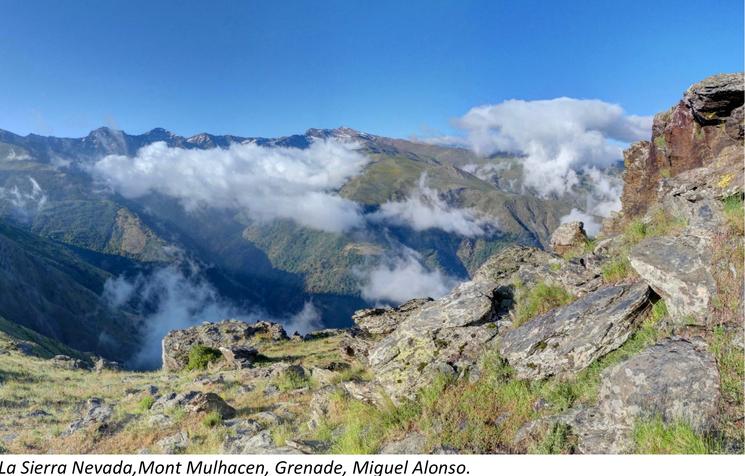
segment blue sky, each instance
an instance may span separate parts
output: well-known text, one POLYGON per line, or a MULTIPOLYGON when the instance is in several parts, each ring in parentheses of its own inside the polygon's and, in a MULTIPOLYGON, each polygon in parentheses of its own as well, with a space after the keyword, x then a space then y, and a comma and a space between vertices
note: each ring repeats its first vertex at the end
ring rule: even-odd
POLYGON ((4 21, 0 34, 0 128, 23 134, 30 132, 78 137, 103 124, 136 133, 160 126, 186 136, 203 131, 255 136, 275 136, 301 132, 308 128, 345 125, 376 134, 401 137, 450 133, 451 121, 472 107, 511 99, 542 99, 558 97, 595 98, 619 104, 629 113, 647 115, 674 105, 688 85, 713 73, 743 70, 743 4, 741 0, 677 1, 337 1, 173 1, 0 1, 4 21))

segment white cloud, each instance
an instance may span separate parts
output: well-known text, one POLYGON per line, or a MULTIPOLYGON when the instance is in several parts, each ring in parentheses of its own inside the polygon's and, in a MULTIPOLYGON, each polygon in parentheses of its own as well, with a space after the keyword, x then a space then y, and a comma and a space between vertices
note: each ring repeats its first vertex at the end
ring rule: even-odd
POLYGON ((497 225, 477 215, 476 211, 469 209, 462 209, 450 206, 446 201, 439 196, 437 191, 427 186, 427 174, 422 174, 417 186, 406 200, 397 202, 387 202, 381 205, 377 211, 368 215, 368 219, 375 222, 382 222, 399 226, 408 226, 417 231, 422 231, 430 229, 440 229, 446 232, 453 233, 468 237, 478 236, 487 233, 490 225, 497 225))
POLYGON ((306 149, 282 147, 264 147, 251 143, 234 145, 227 149, 216 148, 207 150, 172 148, 160 141, 144 147, 132 158, 119 155, 108 155, 93 166, 93 174, 127 198, 136 198, 154 192, 179 199, 188 211, 202 206, 246 210, 255 220, 266 221, 278 218, 291 219, 301 225, 330 232, 339 232, 365 225, 358 204, 338 196, 335 191, 351 177, 357 175, 369 160, 358 151, 355 144, 333 140, 317 140, 306 149))
POLYGON ((466 132, 468 143, 477 154, 486 155, 499 151, 523 154, 524 185, 531 187, 541 196, 569 193, 580 182, 576 171, 588 167, 605 167, 622 158, 622 148, 620 144, 649 137, 653 118, 625 114, 620 106, 597 100, 583 100, 563 97, 549 100, 526 101, 522 100, 509 100, 499 104, 475 107, 457 121, 457 125, 466 132))
POLYGON ((404 255, 389 259, 370 270, 361 288, 362 298, 372 302, 384 302, 399 304, 413 298, 422 297, 438 298, 448 293, 454 286, 458 284, 458 280, 444 274, 438 270, 428 270, 421 264, 419 254, 412 250, 405 248, 404 255))
POLYGON ((324 327, 321 314, 311 301, 308 301, 304 303, 303 309, 290 318, 285 325, 286 331, 291 334, 295 332, 304 335, 310 332, 321 329, 324 327))
POLYGON ((43 209, 46 204, 48 199, 46 194, 37 181, 32 176, 27 176, 28 184, 15 185, 8 187, 0 187, 0 200, 4 200, 8 202, 19 217, 23 219, 28 217, 43 209))
POLYGON ((574 208, 565 216, 561 217, 560 222, 562 224, 579 221, 583 222, 585 231, 589 237, 596 236, 601 227, 601 225, 596 216, 590 215, 576 208, 574 208))

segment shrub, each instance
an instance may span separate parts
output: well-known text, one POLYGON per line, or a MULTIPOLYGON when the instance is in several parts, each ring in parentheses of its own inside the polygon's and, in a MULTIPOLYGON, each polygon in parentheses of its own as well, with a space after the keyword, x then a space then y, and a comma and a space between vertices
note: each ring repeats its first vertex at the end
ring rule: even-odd
POLYGON ((547 282, 540 282, 528 289, 518 282, 516 285, 516 294, 515 317, 513 323, 513 327, 518 327, 537 316, 558 307, 569 303, 573 301, 574 297, 566 291, 563 287, 546 283, 547 282))
POLYGON ((633 435, 636 453, 643 454, 706 454, 711 452, 705 440, 692 429, 687 423, 680 421, 665 423, 659 416, 650 420, 637 422, 634 428, 633 435))
POLYGON ((221 424, 222 422, 222 417, 220 413, 216 411, 213 411, 206 414, 201 422, 208 428, 212 428, 221 424))
POLYGON ((147 395, 140 400, 137 405, 138 409, 142 412, 145 412, 149 410, 153 405, 155 401, 154 397, 149 395, 147 395))
POLYGON ((218 360, 222 356, 219 350, 199 344, 196 344, 190 350, 186 370, 205 370, 211 362, 218 360))

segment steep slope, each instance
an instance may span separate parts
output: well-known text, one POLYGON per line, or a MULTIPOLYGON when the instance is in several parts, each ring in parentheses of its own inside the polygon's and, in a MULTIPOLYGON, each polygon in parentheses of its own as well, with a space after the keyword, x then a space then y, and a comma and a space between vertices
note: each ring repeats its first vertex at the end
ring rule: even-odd
POLYGON ((138 343, 137 337, 136 318, 121 311, 109 309, 100 298, 104 284, 110 273, 88 264, 65 246, 37 236, 0 221, 0 308, 5 318, 81 351, 90 351, 112 358, 120 358, 135 349, 138 343))

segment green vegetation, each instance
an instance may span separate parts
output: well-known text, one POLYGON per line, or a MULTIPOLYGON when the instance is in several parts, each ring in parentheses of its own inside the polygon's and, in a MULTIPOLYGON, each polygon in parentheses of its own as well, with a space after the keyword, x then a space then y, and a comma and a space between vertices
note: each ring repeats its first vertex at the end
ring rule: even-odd
POLYGON ((649 420, 637 422, 633 431, 633 437, 635 445, 635 452, 639 454, 706 454, 712 452, 705 439, 696 433, 687 423, 680 421, 665 423, 660 416, 649 420))
POLYGON ((725 217, 730 228, 733 234, 740 236, 745 235, 745 209, 743 205, 743 194, 738 194, 727 197, 723 202, 725 217))
POLYGON ((622 256, 620 256, 612 259, 603 265, 601 269, 601 273, 604 283, 611 284, 619 282, 633 276, 633 270, 631 267, 627 258, 622 256))
POLYGON ((140 400, 137 405, 139 411, 143 413, 147 411, 152 407, 155 402, 155 398, 151 395, 147 395, 140 400))
POLYGON ((331 381, 332 384, 348 381, 353 381, 362 382, 371 380, 371 375, 369 370, 363 366, 358 364, 354 364, 349 368, 337 373, 331 381))
POLYGON ((735 345, 733 341, 736 337, 725 330, 724 326, 717 326, 714 330, 711 342, 711 349, 716 358, 719 369, 721 382, 721 390, 723 398, 733 405, 741 409, 745 401, 743 394, 743 383, 745 380, 745 362, 743 359, 742 351, 735 345))
POLYGON ((576 439, 571 433, 571 428, 566 423, 554 423, 551 428, 546 434, 543 439, 533 452, 540 454, 569 454, 573 453, 576 445, 576 439))
POLYGON ((623 235, 624 245, 628 248, 639 243, 646 238, 673 234, 682 229, 687 225, 687 221, 683 218, 675 217, 667 213, 663 209, 659 209, 651 214, 651 219, 646 221, 642 218, 638 218, 630 222, 625 230, 623 235))
POLYGON ((204 426, 208 428, 212 428, 221 424, 222 422, 222 417, 219 412, 213 411, 208 413, 203 417, 202 422, 204 426))
POLYGON ((540 282, 529 288, 518 282, 515 285, 515 317, 513 323, 514 328, 522 325, 538 315, 545 313, 555 308, 570 303, 575 298, 562 287, 544 282, 540 282))
POLYGON ((191 347, 188 357, 188 363, 185 369, 189 371, 196 370, 203 370, 207 368, 210 363, 220 359, 222 355, 219 350, 198 344, 191 347))
POLYGON ((281 373, 275 380, 275 385, 282 391, 286 391, 298 389, 310 386, 310 380, 306 374, 289 370, 281 373))

